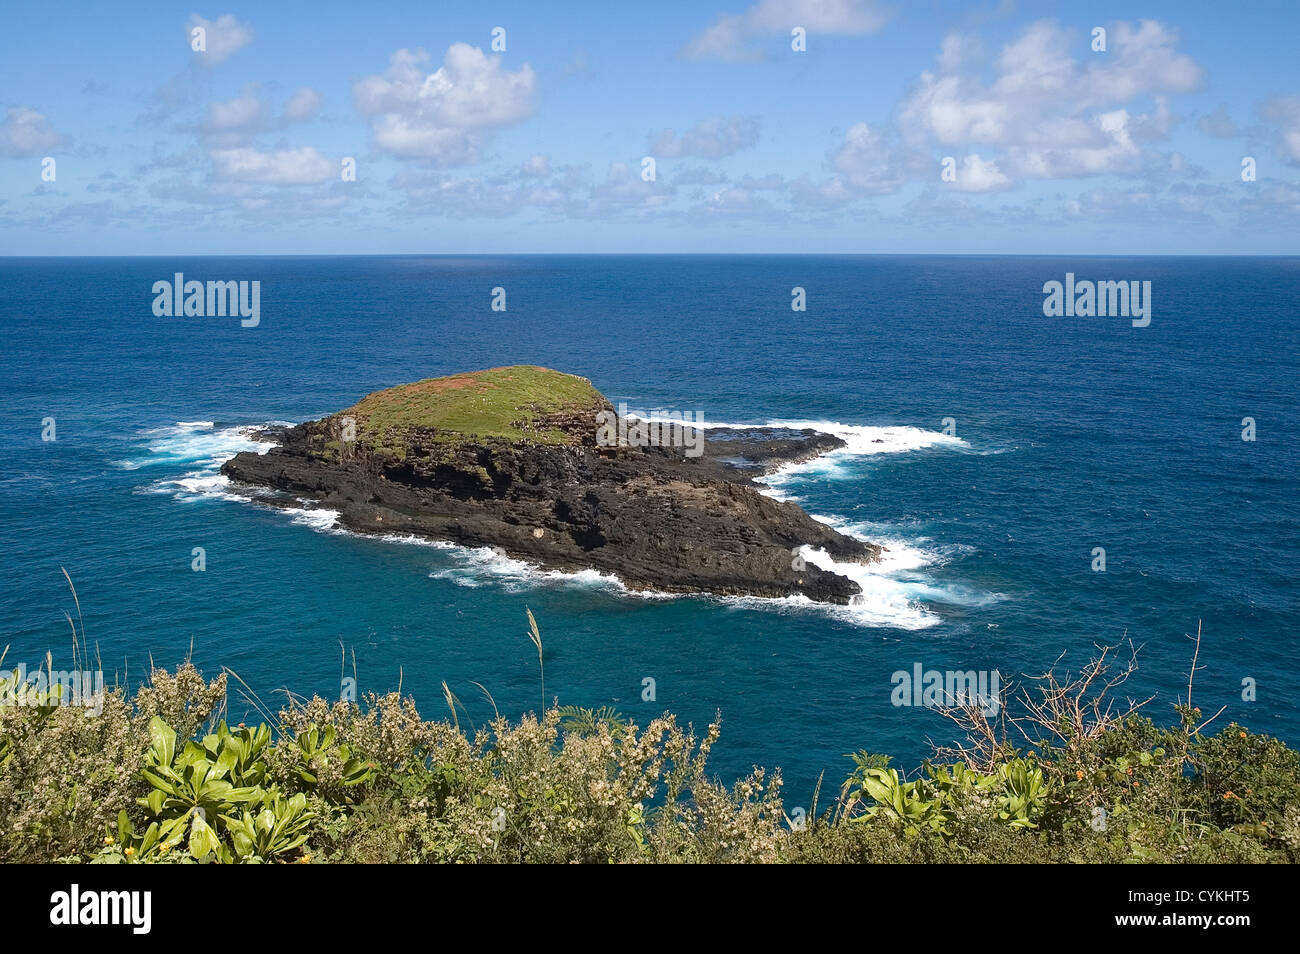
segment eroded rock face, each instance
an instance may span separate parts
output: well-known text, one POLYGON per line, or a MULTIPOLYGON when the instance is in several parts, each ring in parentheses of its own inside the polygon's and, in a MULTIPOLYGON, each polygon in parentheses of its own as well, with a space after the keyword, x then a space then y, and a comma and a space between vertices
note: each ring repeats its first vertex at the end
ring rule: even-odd
POLYGON ((336 440, 337 421, 328 418, 287 429, 275 436, 280 445, 263 455, 243 452, 223 465, 222 472, 235 481, 271 492, 256 494, 263 503, 287 505, 302 497, 339 512, 342 526, 358 532, 404 533, 476 547, 487 546, 549 568, 571 571, 588 568, 614 574, 631 588, 769 597, 802 594, 815 601, 845 604, 861 591, 852 580, 794 559, 793 548, 806 545, 825 550, 840 562, 876 560, 882 548, 847 537, 812 519, 799 506, 763 495, 751 478, 780 463, 810 457, 842 445, 838 438, 809 431, 777 434, 749 431, 742 439, 707 440, 703 456, 691 457, 666 447, 604 449, 590 444, 546 445, 504 440, 448 440, 445 434, 412 429, 403 434, 400 452, 336 440))

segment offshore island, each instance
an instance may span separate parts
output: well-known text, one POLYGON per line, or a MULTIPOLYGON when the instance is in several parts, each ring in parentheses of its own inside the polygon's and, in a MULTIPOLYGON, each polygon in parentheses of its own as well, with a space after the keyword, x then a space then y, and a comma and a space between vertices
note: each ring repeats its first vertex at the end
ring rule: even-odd
POLYGON ((259 435, 276 445, 264 454, 244 451, 222 465, 222 474, 249 488, 258 502, 288 507, 303 501, 338 513, 338 525, 359 533, 408 535, 471 547, 489 547, 552 570, 610 572, 631 589, 780 598, 800 595, 817 602, 848 604, 861 590, 853 580, 800 559, 799 547, 822 551, 841 564, 876 561, 884 548, 849 537, 810 517, 798 505, 763 494, 762 476, 781 465, 808 459, 844 445, 839 438, 810 429, 750 428, 688 434, 689 424, 672 424, 651 444, 600 439, 601 423, 615 419, 613 405, 585 378, 535 366, 514 366, 428 379, 374 392, 349 408, 323 418, 259 435))

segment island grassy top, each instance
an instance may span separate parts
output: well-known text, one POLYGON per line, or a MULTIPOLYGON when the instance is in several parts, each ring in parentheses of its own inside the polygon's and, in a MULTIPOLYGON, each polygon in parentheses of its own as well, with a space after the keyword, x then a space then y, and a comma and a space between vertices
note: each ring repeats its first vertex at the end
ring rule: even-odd
POLYGON ((360 437, 383 447, 397 434, 415 428, 435 431, 434 437, 452 441, 458 437, 498 438, 548 444, 573 444, 576 435, 556 425, 566 419, 588 421, 594 430, 594 412, 610 404, 586 378, 525 364, 428 379, 372 393, 341 414, 356 418, 360 437))

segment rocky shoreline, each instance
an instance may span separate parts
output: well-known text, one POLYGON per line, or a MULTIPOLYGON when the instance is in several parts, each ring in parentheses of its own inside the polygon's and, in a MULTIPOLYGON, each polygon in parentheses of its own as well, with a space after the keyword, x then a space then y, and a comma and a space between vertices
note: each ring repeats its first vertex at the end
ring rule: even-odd
POLYGON ((804 562, 796 552, 802 545, 826 551, 835 561, 867 563, 878 558, 882 548, 844 535, 813 519, 795 504, 762 494, 761 476, 782 465, 809 459, 844 445, 837 437, 810 430, 751 429, 706 434, 703 454, 689 457, 676 447, 600 447, 594 437, 591 408, 567 408, 563 415, 532 415, 528 428, 548 435, 548 442, 461 434, 407 424, 380 430, 370 396, 354 408, 321 420, 259 434, 277 445, 265 454, 242 452, 224 464, 221 472, 246 488, 256 501, 275 506, 299 506, 299 499, 338 513, 341 527, 360 533, 406 534, 473 547, 493 547, 511 557, 561 571, 592 569, 615 575, 629 588, 670 592, 779 597, 801 595, 818 602, 848 604, 861 590, 851 579, 804 562))

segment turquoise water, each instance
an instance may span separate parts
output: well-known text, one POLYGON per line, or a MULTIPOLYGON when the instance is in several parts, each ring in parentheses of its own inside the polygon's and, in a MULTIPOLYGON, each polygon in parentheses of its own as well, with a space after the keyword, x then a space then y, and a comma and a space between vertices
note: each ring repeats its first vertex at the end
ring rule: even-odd
POLYGON ((612 705, 643 723, 668 708, 700 725, 720 709, 724 726, 713 769, 730 779, 754 764, 783 767, 791 805, 806 797, 820 772, 837 784, 855 748, 889 752, 911 766, 950 731, 932 711, 891 705, 892 673, 914 667, 1037 674, 1058 659, 1081 666, 1096 645, 1130 638, 1143 648, 1129 691, 1163 719, 1184 686, 1197 620, 1205 627, 1196 703, 1264 732, 1300 743, 1300 678, 1295 661, 1300 535, 1296 312, 1300 259, 568 256, 0 260, 1 381, 9 410, 0 433, 0 644, 10 646, 6 664, 70 661, 68 568, 107 674, 136 684, 150 661, 172 666, 189 654, 210 675, 227 665, 270 702, 280 689, 338 695, 340 643, 356 656, 360 689, 410 691, 428 716, 442 717, 444 679, 479 722, 492 711, 472 682, 482 682, 508 715, 539 706, 537 659, 525 635, 525 606, 535 612, 545 638, 546 694, 570 705, 612 705), (613 579, 545 574, 491 554, 333 533, 320 515, 252 507, 218 477, 219 462, 250 443, 245 427, 319 417, 379 388, 438 374, 515 363, 537 363, 588 376, 611 399, 637 409, 697 410, 716 423, 814 422, 847 438, 850 448, 782 475, 772 489, 840 527, 890 546, 887 562, 865 577, 863 605, 834 610, 786 602, 627 595, 613 579), (261 324, 243 329, 236 318, 155 318, 151 285, 179 270, 191 278, 261 281, 261 324), (1042 284, 1065 276, 1152 281, 1152 324, 1135 329, 1126 318, 1044 318, 1042 284), (791 312, 791 287, 807 289, 808 312, 791 312), (488 307, 496 286, 508 289, 508 311, 488 307), (1106 572, 1092 571, 1094 547, 1106 548, 1106 572), (193 547, 205 548, 206 571, 191 570, 193 547), (1256 441, 1242 441, 1242 418, 1256 420, 1256 441), (42 419, 55 418, 56 441, 42 441, 42 419), (1242 701, 1242 680, 1257 681, 1256 701, 1242 701), (656 700, 642 701, 643 679, 655 679, 656 700))

